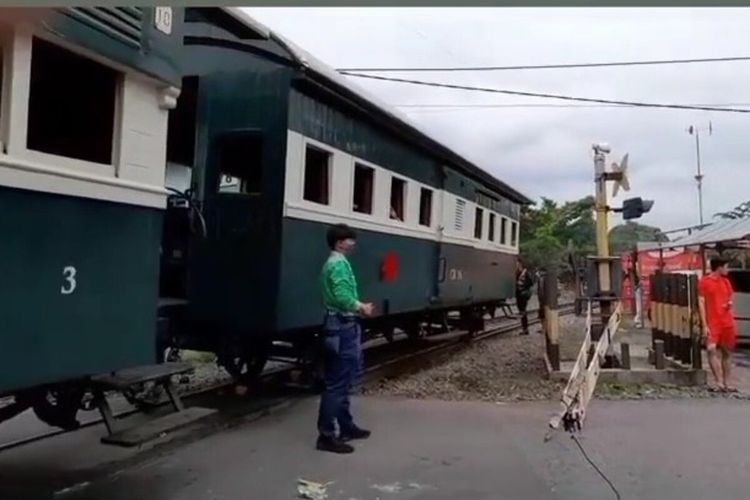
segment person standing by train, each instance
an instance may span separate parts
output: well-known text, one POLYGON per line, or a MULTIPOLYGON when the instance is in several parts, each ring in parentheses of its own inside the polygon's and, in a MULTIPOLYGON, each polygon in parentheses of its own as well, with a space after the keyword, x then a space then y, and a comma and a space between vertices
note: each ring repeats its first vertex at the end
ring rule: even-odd
POLYGON ((699 308, 705 336, 709 363, 713 375, 720 391, 737 392, 730 384, 731 370, 732 366, 731 353, 735 346, 737 339, 737 330, 733 310, 733 286, 727 277, 728 271, 728 262, 720 257, 710 260, 711 273, 703 277, 699 284, 699 308), (720 361, 717 351, 721 353, 720 361))
POLYGON ((356 233, 344 223, 330 227, 327 233, 327 242, 331 252, 321 271, 321 290, 326 311, 323 329, 324 389, 321 395, 318 419, 319 435, 316 446, 319 450, 337 453, 351 453, 355 449, 345 441, 355 439, 367 439, 371 432, 358 427, 354 422, 350 409, 350 393, 361 368, 361 329, 358 316, 371 316, 374 311, 374 304, 359 302, 357 284, 352 268, 347 256, 351 254, 356 244, 356 233), (340 431, 337 436, 336 423, 340 431))
POLYGON ((532 294, 533 281, 528 270, 520 258, 517 262, 516 279, 516 304, 521 316, 522 331, 521 335, 529 335, 528 325, 527 306, 532 294))

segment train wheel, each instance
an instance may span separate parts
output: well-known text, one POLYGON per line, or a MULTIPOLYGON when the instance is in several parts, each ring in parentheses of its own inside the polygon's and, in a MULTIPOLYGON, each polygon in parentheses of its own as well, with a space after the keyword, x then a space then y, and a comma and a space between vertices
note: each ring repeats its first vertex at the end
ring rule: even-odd
POLYGON ((146 382, 124 390, 123 395, 129 403, 144 412, 149 412, 156 408, 161 402, 164 391, 162 386, 151 382, 146 382))
POLYGON ((181 352, 179 348, 173 346, 169 346, 164 349, 162 353, 162 358, 163 362, 177 362, 181 361, 181 352))
POLYGON ((406 334, 408 339, 414 341, 424 338, 426 335, 426 330, 421 323, 417 322, 406 326, 404 330, 406 334))
POLYGON ((304 385, 309 387, 313 392, 317 393, 321 391, 323 387, 324 371, 324 362, 319 341, 317 338, 312 341, 307 341, 300 344, 297 347, 299 351, 298 364, 300 368, 299 377, 299 382, 304 385))
POLYGON ((270 343, 263 343, 249 345, 243 349, 240 345, 236 345, 225 353, 219 356, 219 363, 238 383, 247 384, 257 379, 262 373, 268 359, 270 347, 270 343))
POLYGON ((76 418, 77 413, 81 407, 85 390, 81 386, 72 385, 70 386, 60 386, 41 390, 33 396, 33 411, 40 420, 52 426, 59 427, 66 430, 73 430, 79 428, 80 424, 76 418))
POLYGON ((387 327, 382 330, 383 337, 389 342, 393 342, 394 340, 394 334, 395 328, 393 327, 387 327))

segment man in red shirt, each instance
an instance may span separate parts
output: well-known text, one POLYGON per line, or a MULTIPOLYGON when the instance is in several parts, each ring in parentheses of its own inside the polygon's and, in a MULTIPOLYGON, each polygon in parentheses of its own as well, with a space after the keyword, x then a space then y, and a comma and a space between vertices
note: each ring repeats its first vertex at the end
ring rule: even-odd
POLYGON ((733 290, 731 283, 727 277, 728 271, 727 261, 721 258, 711 259, 711 273, 702 278, 699 285, 699 303, 701 318, 703 323, 710 367, 720 390, 733 392, 737 390, 729 385, 731 373, 731 353, 736 344, 737 332, 732 305, 733 290), (721 360, 718 359, 721 352, 721 360))

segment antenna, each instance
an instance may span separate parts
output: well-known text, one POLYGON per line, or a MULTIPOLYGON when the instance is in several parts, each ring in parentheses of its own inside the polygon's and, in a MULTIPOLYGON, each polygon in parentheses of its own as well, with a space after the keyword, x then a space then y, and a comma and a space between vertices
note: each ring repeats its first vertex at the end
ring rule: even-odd
POLYGON ((613 185, 612 198, 616 197, 621 187, 626 192, 630 190, 629 180, 627 174, 628 162, 629 154, 626 153, 623 157, 619 164, 615 163, 612 164, 612 172, 614 175, 612 176, 614 181, 613 185))

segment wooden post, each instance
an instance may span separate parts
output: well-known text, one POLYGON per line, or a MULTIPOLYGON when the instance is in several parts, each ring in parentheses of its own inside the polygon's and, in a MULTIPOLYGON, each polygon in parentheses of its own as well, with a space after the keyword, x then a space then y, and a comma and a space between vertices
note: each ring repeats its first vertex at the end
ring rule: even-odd
POLYGON ((701 347, 702 333, 702 327, 700 317, 698 299, 698 276, 691 276, 689 285, 690 293, 691 325, 692 363, 692 367, 697 370, 702 369, 702 351, 701 347))
POLYGON ((664 356, 671 356, 671 344, 672 346, 671 338, 672 334, 671 329, 671 313, 670 290, 670 275, 664 273, 663 278, 662 285, 663 303, 662 301, 663 322, 664 356))
POLYGON ((545 273, 544 286, 544 318, 547 349, 548 358, 555 372, 560 370, 559 329, 558 292, 558 271, 556 267, 549 267, 545 273))
POLYGON ((665 364, 664 353, 664 340, 657 340, 655 346, 655 367, 660 370, 664 368, 665 364))
POLYGON ((680 280, 680 296, 681 318, 682 340, 682 354, 683 352, 682 362, 688 365, 690 365, 692 357, 692 344, 690 324, 691 320, 690 312, 689 289, 689 276, 683 275, 680 280))
POLYGON ((650 297, 651 319, 652 343, 652 351, 655 350, 655 341, 661 339, 659 310, 660 294, 659 285, 660 287, 661 273, 662 272, 658 271, 651 277, 650 284, 650 297))
POLYGON ((681 294, 681 281, 682 275, 678 274, 673 274, 673 298, 674 302, 673 309, 673 314, 674 330, 675 334, 673 347, 674 351, 673 355, 674 359, 681 362, 684 356, 683 349, 683 343, 682 320, 681 315, 682 311, 681 294))
POLYGON ((630 354, 629 343, 621 343, 621 358, 622 368, 628 370, 632 369, 631 368, 630 354))

